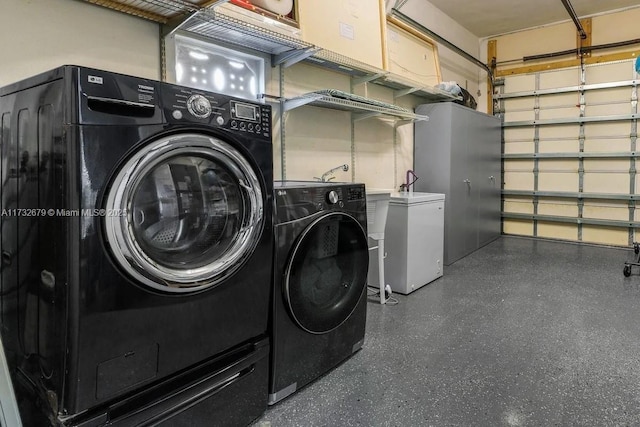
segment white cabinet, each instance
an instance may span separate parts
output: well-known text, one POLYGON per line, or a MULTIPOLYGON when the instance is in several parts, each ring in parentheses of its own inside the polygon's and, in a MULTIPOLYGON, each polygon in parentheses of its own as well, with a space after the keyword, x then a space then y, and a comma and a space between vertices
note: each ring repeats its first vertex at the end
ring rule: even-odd
MULTIPOLYGON (((392 193, 385 230, 385 248, 386 252, 385 267, 385 280, 392 288, 393 292, 408 294, 442 276, 443 272, 444 214, 444 195, 433 193, 392 193)), ((371 267, 377 268, 375 261, 371 267)))

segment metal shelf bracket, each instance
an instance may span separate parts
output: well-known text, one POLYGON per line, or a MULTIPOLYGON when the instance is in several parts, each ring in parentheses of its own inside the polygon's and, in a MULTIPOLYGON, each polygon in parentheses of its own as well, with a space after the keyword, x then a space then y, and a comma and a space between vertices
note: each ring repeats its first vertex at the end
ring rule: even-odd
POLYGON ((354 113, 353 116, 353 121, 355 122, 382 115, 382 113, 378 112, 369 112, 365 113, 354 113))
POLYGON ((357 85, 374 81, 379 79, 384 76, 388 74, 389 73, 384 72, 382 73, 378 73, 357 78, 353 78, 352 81, 353 85, 357 85))
POLYGON ((306 95, 292 99, 288 99, 284 101, 284 111, 286 112, 311 103, 320 99, 324 96, 323 95, 317 94, 306 94, 306 95))
POLYGON ((307 48, 294 49, 277 54, 272 55, 272 65, 273 67, 281 65, 286 68, 310 57, 322 48, 316 46, 306 47, 307 48))
POLYGON ((421 90, 423 88, 417 87, 410 87, 412 88, 408 88, 394 91, 394 98, 397 98, 408 95, 421 90))

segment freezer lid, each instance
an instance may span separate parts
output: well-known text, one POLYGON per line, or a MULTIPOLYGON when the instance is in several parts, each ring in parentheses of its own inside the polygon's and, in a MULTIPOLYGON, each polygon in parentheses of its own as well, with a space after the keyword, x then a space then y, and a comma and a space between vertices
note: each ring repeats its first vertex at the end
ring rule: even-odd
POLYGON ((390 204, 395 205, 409 205, 428 202, 444 201, 446 195, 439 193, 407 192, 396 192, 391 194, 390 204))

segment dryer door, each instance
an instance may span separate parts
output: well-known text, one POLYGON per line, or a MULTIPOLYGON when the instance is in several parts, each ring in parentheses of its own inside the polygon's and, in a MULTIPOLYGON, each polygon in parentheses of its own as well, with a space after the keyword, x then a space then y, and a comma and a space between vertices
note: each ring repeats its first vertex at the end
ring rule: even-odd
POLYGON ((112 183, 106 200, 104 224, 108 245, 116 260, 128 274, 143 284, 160 291, 177 293, 198 291, 215 285, 235 272, 248 258, 256 246, 263 227, 263 196, 259 180, 251 165, 240 152, 226 142, 208 135, 194 133, 168 136, 148 144, 135 153, 120 169, 112 183))
POLYGON ((344 213, 330 213, 316 220, 304 230, 294 247, 286 269, 284 293, 284 297, 292 317, 299 326, 308 332, 316 334, 326 333, 340 326, 352 314, 365 289, 368 266, 368 244, 366 234, 358 221, 351 216, 344 213))

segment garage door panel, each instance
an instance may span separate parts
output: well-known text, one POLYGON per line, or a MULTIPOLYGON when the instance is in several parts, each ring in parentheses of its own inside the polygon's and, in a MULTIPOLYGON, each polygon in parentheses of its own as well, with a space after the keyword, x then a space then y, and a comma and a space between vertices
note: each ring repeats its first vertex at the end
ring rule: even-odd
POLYGON ((535 80, 536 78, 534 74, 526 74, 528 75, 523 75, 508 77, 505 81, 504 89, 505 93, 511 93, 520 92, 531 91, 535 89, 535 80))
POLYGON ((580 115, 580 109, 578 105, 570 105, 572 106, 567 106, 556 108, 545 109, 541 109, 539 113, 539 117, 541 120, 558 119, 564 119, 575 118, 577 119, 580 115))
POLYGON ((525 236, 533 236, 533 222, 531 221, 521 220, 505 219, 503 223, 503 230, 505 234, 525 236))
POLYGON ((529 198, 505 198, 504 203, 504 212, 514 213, 533 214, 534 212, 532 200, 529 198))
POLYGON ((585 225, 584 224, 582 232, 582 241, 590 243, 605 244, 609 245, 624 246, 628 245, 628 231, 623 228, 605 227, 585 225))
POLYGON ((516 190, 533 191, 534 187, 534 176, 533 172, 527 172, 511 171, 505 170, 504 179, 504 189, 509 190, 516 190))
POLYGON ((533 121, 535 118, 535 112, 532 110, 525 111, 509 111, 504 113, 504 122, 529 121, 533 121))
POLYGON ((578 234, 578 229, 577 225, 569 224, 546 222, 538 222, 537 229, 538 235, 539 237, 555 239, 572 240, 577 240, 578 234))
POLYGON ((568 173, 558 172, 554 173, 548 172, 540 172, 538 179, 538 191, 552 191, 573 192, 577 192, 579 189, 579 178, 577 171, 574 173, 568 173))
POLYGON ((529 127, 517 128, 504 128, 503 131, 504 142, 512 142, 533 141, 535 134, 533 127, 529 127))
POLYGON ((633 64, 633 60, 628 60, 605 64, 595 64, 586 66, 585 78, 586 84, 596 84, 629 80, 636 78, 633 64))
POLYGON ((586 139, 584 143, 584 152, 588 153, 607 152, 625 152, 630 150, 631 145, 629 137, 625 137, 621 138, 614 138, 592 139, 586 139))
POLYGON ((541 109, 548 109, 560 107, 565 107, 569 105, 574 106, 580 104, 580 96, 575 93, 562 93, 560 94, 552 95, 548 95, 540 97, 539 101, 539 105, 541 109))
POLYGON ((628 221, 629 215, 629 210, 627 202, 621 201, 616 202, 614 201, 603 202, 595 201, 585 201, 583 209, 583 217, 586 218, 596 219, 613 220, 628 221))
POLYGON ((629 182, 628 178, 628 174, 630 166, 630 163, 628 159, 615 159, 611 160, 603 159, 584 159, 584 167, 586 174, 591 172, 596 173, 611 172, 615 172, 623 174, 627 174, 627 182, 629 182))
POLYGON ((619 136, 630 136, 631 125, 627 122, 598 123, 591 122, 591 123, 584 123, 584 130, 585 138, 589 139, 591 138, 619 136))
POLYGON ((628 173, 584 173, 584 192, 615 194, 629 194, 629 178, 628 173))
POLYGON ((579 139, 568 139, 566 140, 539 140, 539 153, 575 153, 579 152, 579 139))
POLYGON ((578 207, 575 200, 565 199, 541 198, 540 197, 538 205, 538 214, 542 215, 546 215, 568 217, 574 217, 578 216, 578 207))
POLYGON ((581 71, 579 68, 570 68, 572 69, 544 72, 540 73, 540 89, 548 89, 566 87, 578 85, 580 81, 581 71))
POLYGON ((546 126, 540 127, 539 132, 539 137, 542 139, 565 138, 573 138, 578 139, 580 135, 580 126, 577 124, 566 124, 568 125, 546 126))
POLYGON ((600 116, 615 115, 627 115, 632 113, 630 103, 625 101, 626 102, 612 102, 604 104, 592 105, 594 104, 587 104, 585 108, 585 115, 588 117, 600 116))
POLYGON ((532 153, 534 149, 534 144, 531 140, 531 142, 513 142, 505 143, 504 150, 505 154, 523 154, 532 153))

